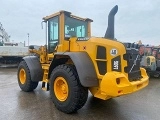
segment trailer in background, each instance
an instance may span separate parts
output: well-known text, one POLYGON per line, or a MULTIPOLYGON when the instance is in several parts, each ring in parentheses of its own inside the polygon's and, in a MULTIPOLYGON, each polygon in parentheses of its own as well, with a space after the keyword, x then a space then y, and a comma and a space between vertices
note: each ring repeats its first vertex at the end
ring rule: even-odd
POLYGON ((25 47, 25 43, 19 42, 20 43, 12 42, 10 41, 10 37, 3 27, 1 23, 0 24, 0 67, 5 66, 5 67, 8 66, 17 66, 23 57, 28 55, 29 54, 28 51, 28 47, 25 47))
POLYGON ((13 66, 17 66, 24 56, 27 56, 29 54, 28 49, 28 47, 25 47, 23 43, 17 43, 5 42, 2 44, 1 42, 0 51, 0 67, 13 66))

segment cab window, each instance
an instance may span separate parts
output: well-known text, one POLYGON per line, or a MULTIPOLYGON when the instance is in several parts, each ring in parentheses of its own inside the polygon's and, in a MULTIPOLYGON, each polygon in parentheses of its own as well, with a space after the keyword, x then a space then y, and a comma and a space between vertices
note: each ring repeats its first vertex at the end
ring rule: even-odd
POLYGON ((88 23, 85 21, 79 20, 71 17, 65 16, 65 37, 88 37, 87 30, 88 32, 88 23))

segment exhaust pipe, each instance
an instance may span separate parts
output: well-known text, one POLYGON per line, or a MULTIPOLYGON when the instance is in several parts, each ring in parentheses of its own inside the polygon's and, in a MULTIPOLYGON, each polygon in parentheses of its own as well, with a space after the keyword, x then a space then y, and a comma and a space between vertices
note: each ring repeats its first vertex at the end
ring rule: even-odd
POLYGON ((118 6, 116 5, 117 6, 113 7, 108 16, 108 27, 105 34, 104 38, 111 39, 112 40, 116 39, 114 37, 114 17, 118 10, 118 6))

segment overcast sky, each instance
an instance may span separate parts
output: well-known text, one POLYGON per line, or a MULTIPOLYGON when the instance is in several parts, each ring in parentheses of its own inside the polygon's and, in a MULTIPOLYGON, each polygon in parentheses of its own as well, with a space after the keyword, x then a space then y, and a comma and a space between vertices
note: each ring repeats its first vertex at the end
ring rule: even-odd
POLYGON ((30 44, 44 45, 45 41, 45 30, 41 28, 42 17, 46 16, 58 11, 63 10, 67 11, 72 12, 72 14, 86 18, 87 17, 93 19, 92 28, 92 36, 96 36, 103 37, 105 33, 107 26, 108 14, 111 9, 116 5, 118 5, 119 9, 115 19, 115 36, 118 40, 128 42, 135 42, 139 40, 146 44, 160 45, 160 0, 136 0, 138 1, 132 0, 0 0, 0 21, 7 32, 11 36, 11 40, 13 40, 16 42, 20 42, 27 41, 27 33, 31 34, 30 35, 30 44))

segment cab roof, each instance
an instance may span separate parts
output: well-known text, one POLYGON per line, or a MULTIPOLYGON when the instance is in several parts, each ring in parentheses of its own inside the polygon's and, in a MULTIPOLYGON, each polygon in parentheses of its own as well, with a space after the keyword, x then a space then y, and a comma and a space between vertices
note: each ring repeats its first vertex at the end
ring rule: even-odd
POLYGON ((43 17, 43 20, 47 21, 52 18, 56 16, 59 16, 60 14, 64 14, 70 17, 84 21, 88 21, 93 22, 93 20, 88 18, 82 18, 71 14, 71 12, 66 11, 62 10, 60 11, 45 17, 43 17))

